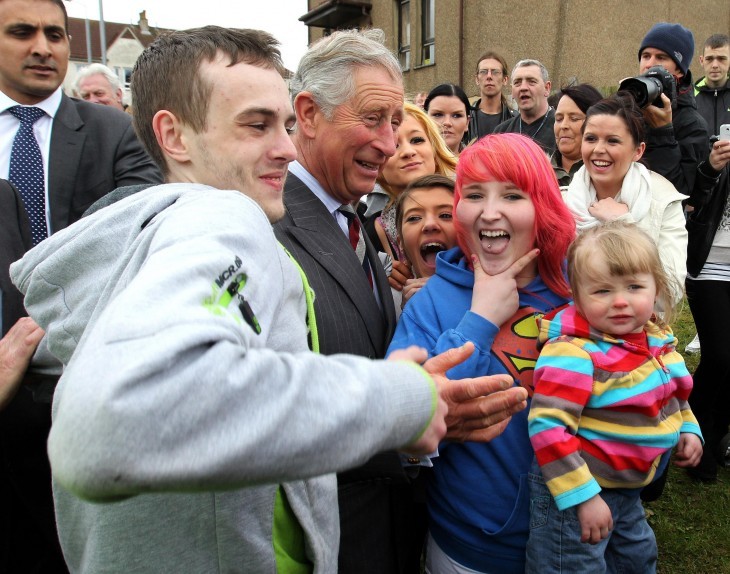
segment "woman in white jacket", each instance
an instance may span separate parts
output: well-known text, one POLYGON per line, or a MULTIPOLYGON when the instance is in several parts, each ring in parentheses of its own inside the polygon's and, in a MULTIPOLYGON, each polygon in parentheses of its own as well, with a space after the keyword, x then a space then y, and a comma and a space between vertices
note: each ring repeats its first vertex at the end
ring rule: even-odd
MULTIPOLYGON (((639 163, 645 149, 644 124, 641 112, 631 97, 616 95, 599 102, 589 108, 584 125, 581 152, 584 164, 574 177, 565 196, 566 203, 574 216, 579 233, 602 222, 617 219, 634 222, 651 236, 657 244, 662 262, 669 273, 676 278, 679 286, 683 285, 686 273, 687 234, 682 202, 686 197, 678 192, 668 180, 639 163)), ((675 299, 680 300, 683 294, 678 288, 675 299)))

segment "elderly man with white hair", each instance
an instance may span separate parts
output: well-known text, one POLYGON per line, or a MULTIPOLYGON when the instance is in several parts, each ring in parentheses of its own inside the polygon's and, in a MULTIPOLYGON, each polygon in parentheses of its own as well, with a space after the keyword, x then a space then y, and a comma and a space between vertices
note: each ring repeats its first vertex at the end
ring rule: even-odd
POLYGON ((74 90, 78 97, 86 101, 103 105, 111 106, 124 111, 123 98, 123 91, 118 77, 111 69, 102 64, 94 63, 80 70, 76 77, 74 85, 74 90))

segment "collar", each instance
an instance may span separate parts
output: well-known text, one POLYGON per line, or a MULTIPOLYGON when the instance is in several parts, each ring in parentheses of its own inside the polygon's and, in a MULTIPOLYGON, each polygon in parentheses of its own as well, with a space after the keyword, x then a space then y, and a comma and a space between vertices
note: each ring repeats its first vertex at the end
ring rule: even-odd
MULTIPOLYGON (((33 107, 41 108, 50 118, 54 118, 60 106, 63 95, 60 85, 49 97, 34 105, 33 107)), ((4 93, 5 92, 0 91, 0 113, 4 113, 11 107, 18 105, 24 105, 15 101, 4 93)))
POLYGON ((336 218, 337 210, 342 204, 333 198, 321 185, 316 178, 307 171, 305 167, 296 160, 294 160, 289 165, 288 171, 300 179, 325 206, 330 213, 336 218))

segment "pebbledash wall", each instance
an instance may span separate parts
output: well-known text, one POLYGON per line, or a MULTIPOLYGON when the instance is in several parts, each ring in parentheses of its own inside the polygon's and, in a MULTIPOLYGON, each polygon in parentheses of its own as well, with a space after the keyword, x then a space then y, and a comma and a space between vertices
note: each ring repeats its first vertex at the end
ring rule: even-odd
POLYGON ((396 54, 400 53, 406 90, 409 95, 428 90, 441 82, 459 83, 472 98, 478 95, 474 77, 478 58, 484 51, 493 50, 505 56, 510 69, 518 59, 537 58, 547 67, 555 90, 571 81, 591 83, 606 93, 613 91, 622 78, 638 75, 638 48, 646 32, 657 22, 680 23, 694 32, 695 52, 691 67, 694 81, 703 75, 698 59, 706 38, 714 33, 730 33, 730 0, 536 0, 525 2, 498 0, 308 0, 309 12, 300 18, 309 28, 310 43, 337 28, 376 27, 385 30, 388 47, 396 54), (433 48, 428 47, 429 18, 423 18, 430 10, 433 14, 433 48), (408 14, 409 27, 402 24, 401 14, 408 14), (405 47, 410 45, 410 54, 405 57, 405 47))

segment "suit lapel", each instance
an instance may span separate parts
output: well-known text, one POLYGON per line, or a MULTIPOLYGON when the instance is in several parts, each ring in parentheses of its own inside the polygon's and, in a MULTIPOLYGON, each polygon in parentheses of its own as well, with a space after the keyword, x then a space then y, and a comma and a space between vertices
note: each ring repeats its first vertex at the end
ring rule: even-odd
POLYGON ((337 282, 358 311, 366 327, 373 346, 382 354, 386 350, 382 347, 389 339, 383 340, 383 331, 388 329, 387 319, 390 311, 394 316, 392 298, 389 288, 384 292, 382 286, 383 280, 387 286, 387 281, 374 248, 365 236, 368 258, 374 271, 374 280, 378 286, 378 292, 386 310, 385 319, 378 305, 359 261, 347 238, 333 216, 327 210, 323 203, 294 175, 288 174, 284 201, 294 224, 289 231, 306 252, 337 282))
POLYGON ((48 188, 50 207, 52 232, 65 227, 68 222, 73 193, 76 188, 78 166, 80 165, 86 135, 80 131, 84 124, 70 98, 63 94, 58 111, 53 120, 50 146, 48 188))

